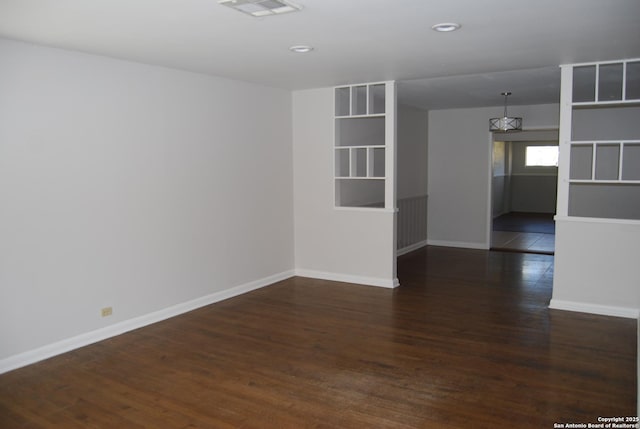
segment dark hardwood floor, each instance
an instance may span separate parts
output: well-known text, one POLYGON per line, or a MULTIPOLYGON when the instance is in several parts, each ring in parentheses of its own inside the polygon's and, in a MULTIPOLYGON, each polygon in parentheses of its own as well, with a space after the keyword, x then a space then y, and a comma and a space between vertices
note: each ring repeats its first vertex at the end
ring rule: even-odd
POLYGON ((597 422, 598 416, 631 416, 636 414, 636 320, 548 310, 554 261, 551 256, 429 247, 399 258, 400 288, 392 290, 301 278, 295 278, 17 370, 0 375, 0 428, 535 428, 552 428, 554 423, 597 422))
POLYGON ((555 234, 555 223, 554 218, 555 214, 551 213, 510 212, 493 219, 493 229, 499 231, 525 232, 536 233, 555 234))
POLYGON ((510 251, 553 255, 555 252, 555 227, 554 214, 548 213, 538 213, 510 212, 493 219, 492 225, 491 244, 491 250, 510 251))

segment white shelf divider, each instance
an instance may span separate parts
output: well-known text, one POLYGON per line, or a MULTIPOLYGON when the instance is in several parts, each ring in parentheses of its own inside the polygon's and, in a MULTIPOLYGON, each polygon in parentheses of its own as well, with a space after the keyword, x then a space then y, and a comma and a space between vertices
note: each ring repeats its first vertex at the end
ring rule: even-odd
POLYGON ((341 86, 334 89, 335 123, 334 159, 335 207, 368 208, 368 204, 380 204, 382 209, 394 208, 395 202, 395 180, 387 174, 395 170, 395 82, 376 82, 341 86), (373 122, 348 122, 368 119, 380 118, 373 122), (364 184, 382 182, 382 187, 364 184), (367 144, 366 139, 371 139, 371 144, 367 144))

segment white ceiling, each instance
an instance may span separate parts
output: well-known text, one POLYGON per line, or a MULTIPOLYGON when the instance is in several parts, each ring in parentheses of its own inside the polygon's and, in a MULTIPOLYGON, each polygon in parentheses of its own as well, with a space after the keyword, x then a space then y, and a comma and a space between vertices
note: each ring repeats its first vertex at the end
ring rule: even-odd
POLYGON ((391 79, 405 81, 400 87, 401 101, 427 108, 467 107, 502 104, 501 91, 509 90, 514 93, 509 104, 531 104, 557 102, 559 81, 557 64, 640 57, 640 0, 295 0, 304 9, 300 12, 262 18, 255 18, 216 4, 218 0, 0 0, 0 36, 57 47, 204 73, 290 89, 298 89, 391 79), (463 28, 453 33, 437 33, 431 30, 432 24, 451 21, 461 23, 463 28), (297 44, 311 44, 316 50, 307 54, 294 54, 287 49, 297 44))
POLYGON ((504 97, 500 94, 507 91, 512 92, 507 105, 539 104, 558 103, 560 91, 560 68, 556 65, 548 67, 510 71, 502 71, 470 75, 450 76, 401 81, 398 86, 399 97, 403 103, 429 110, 438 109, 503 105, 504 97))

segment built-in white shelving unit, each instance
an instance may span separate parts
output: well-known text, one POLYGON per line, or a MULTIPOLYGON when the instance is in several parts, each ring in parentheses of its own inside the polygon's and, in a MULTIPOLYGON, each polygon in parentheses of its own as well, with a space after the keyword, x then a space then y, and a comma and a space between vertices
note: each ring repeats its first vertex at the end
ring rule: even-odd
POLYGON ((390 193, 393 184, 388 172, 393 171, 393 146, 392 141, 395 137, 394 113, 395 99, 395 85, 392 81, 335 87, 335 120, 334 161, 335 207, 384 208, 392 208, 393 204, 390 193))
POLYGON ((607 315, 637 318, 640 299, 636 262, 637 244, 640 239, 640 59, 626 59, 617 61, 561 65, 560 125, 559 131, 560 145, 557 200, 555 265, 551 308, 607 315))
POLYGON ((561 156, 564 160, 565 177, 559 183, 558 195, 559 199, 558 214, 568 216, 634 219, 640 219, 640 59, 567 65, 562 66, 563 90, 561 108, 561 122, 565 125, 561 134, 561 156))

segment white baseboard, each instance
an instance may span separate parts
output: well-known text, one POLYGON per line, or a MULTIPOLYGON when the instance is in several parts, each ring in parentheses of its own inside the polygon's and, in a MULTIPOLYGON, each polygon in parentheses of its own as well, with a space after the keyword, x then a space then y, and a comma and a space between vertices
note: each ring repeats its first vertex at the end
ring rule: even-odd
POLYGON ((294 276, 294 271, 290 270, 237 286, 183 303, 127 320, 96 330, 82 334, 50 344, 0 360, 0 374, 85 346, 136 329, 174 317, 187 312, 255 290, 294 276))
POLYGON ((437 246, 448 247, 463 248, 476 249, 487 250, 490 248, 486 243, 472 242, 446 241, 442 240, 432 240, 428 239, 427 242, 428 245, 437 246))
POLYGON ((399 286, 399 281, 397 278, 393 279, 379 278, 359 276, 337 273, 326 272, 303 269, 296 269, 295 274, 296 276, 313 278, 318 279, 334 281, 350 283, 387 288, 394 288, 399 286))
POLYGON ((405 247, 401 249, 397 250, 396 254, 397 256, 401 256, 405 254, 421 248, 427 246, 427 240, 422 240, 424 241, 421 241, 405 247))
POLYGON ((595 304, 560 300, 552 299, 549 305, 549 308, 554 309, 571 311, 587 313, 617 317, 632 318, 638 319, 640 315, 640 311, 636 308, 622 307, 606 306, 595 304))

